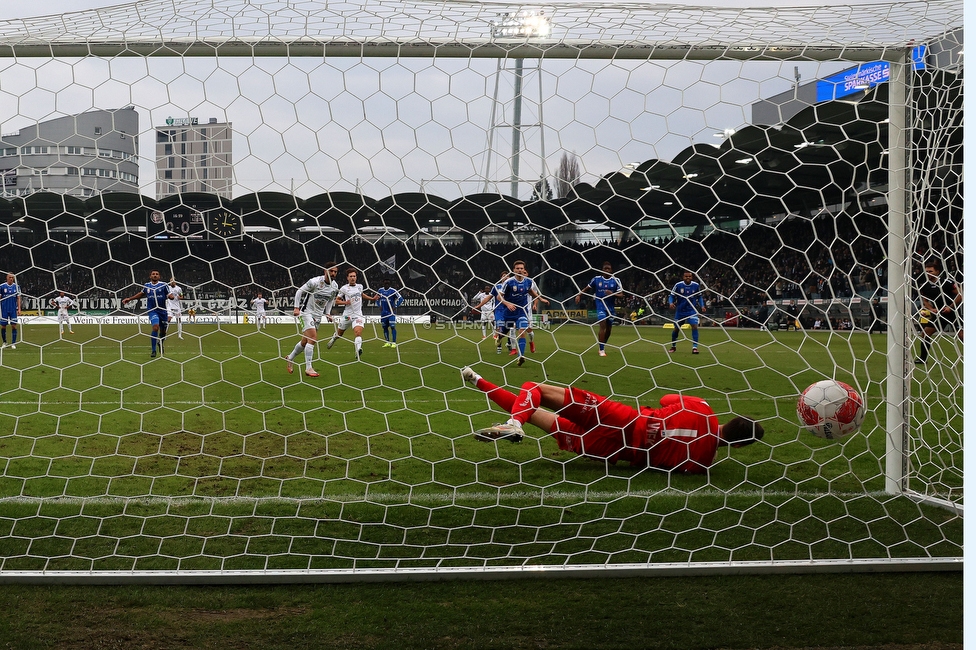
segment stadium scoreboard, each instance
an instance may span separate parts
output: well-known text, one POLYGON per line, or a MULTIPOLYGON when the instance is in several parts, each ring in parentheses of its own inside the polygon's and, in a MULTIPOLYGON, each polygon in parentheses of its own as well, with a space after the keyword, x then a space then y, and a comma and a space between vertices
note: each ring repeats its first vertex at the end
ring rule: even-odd
POLYGON ((149 239, 159 240, 178 239, 191 241, 220 240, 240 240, 243 236, 243 224, 240 215, 225 207, 219 207, 211 209, 198 209, 194 207, 180 206, 166 210, 153 210, 150 214, 147 226, 147 235, 149 239))

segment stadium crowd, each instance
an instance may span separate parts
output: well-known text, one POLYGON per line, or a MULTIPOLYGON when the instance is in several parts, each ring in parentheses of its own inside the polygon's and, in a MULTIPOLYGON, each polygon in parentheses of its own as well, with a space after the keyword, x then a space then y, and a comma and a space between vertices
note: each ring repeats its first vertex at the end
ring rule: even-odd
POLYGON ((296 287, 331 261, 359 268, 369 286, 380 286, 383 274, 395 270, 393 280, 407 299, 403 312, 434 312, 444 319, 465 317, 470 299, 516 259, 522 259, 553 307, 575 308, 572 300, 607 260, 611 262, 626 294, 618 303, 624 314, 666 314, 669 291, 684 269, 692 271, 703 286, 705 314, 722 321, 729 312, 756 326, 767 321, 775 310, 796 301, 861 296, 869 300, 879 298, 886 288, 885 225, 881 216, 861 212, 853 217, 827 215, 813 219, 792 218, 772 225, 753 223, 738 232, 700 229, 690 236, 644 240, 631 237, 601 242, 560 241, 555 235, 535 232, 529 239, 481 242, 473 236, 440 240, 430 236, 405 241, 389 236, 376 240, 355 238, 340 242, 321 236, 302 242, 282 236, 265 241, 249 238, 239 241, 153 241, 126 235, 107 242, 89 238, 67 241, 46 240, 32 247, 3 245, 8 264, 26 294, 47 300, 59 289, 79 298, 118 298, 142 282, 151 269, 159 269, 164 280, 174 277, 186 288, 189 301, 234 298, 248 300, 262 290, 273 309, 288 303, 296 287), (776 301, 772 311, 766 302, 776 301))

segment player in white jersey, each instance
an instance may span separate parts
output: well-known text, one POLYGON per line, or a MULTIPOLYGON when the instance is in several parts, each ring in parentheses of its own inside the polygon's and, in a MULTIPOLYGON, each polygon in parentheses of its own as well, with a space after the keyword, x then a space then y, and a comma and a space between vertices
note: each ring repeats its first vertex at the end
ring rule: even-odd
POLYGON ((482 341, 487 338, 487 332, 490 330, 494 331, 494 316, 495 302, 491 294, 491 285, 487 285, 480 291, 472 297, 471 304, 475 306, 471 310, 481 315, 480 319, 482 335, 482 341))
POLYGON ((183 340, 182 327, 182 302, 183 290, 177 283, 175 278, 171 278, 167 291, 168 291, 165 303, 168 317, 167 320, 171 323, 175 321, 177 325, 178 338, 183 340))
POLYGON ((266 310, 267 300, 263 298, 263 294, 259 291, 254 299, 251 300, 251 305, 255 312, 255 321, 257 330, 266 329, 266 310))
POLYGON ((57 318, 59 326, 59 336, 63 336, 65 327, 68 327, 68 334, 74 334, 73 330, 71 326, 71 317, 69 309, 73 307, 77 310, 77 302, 72 298, 61 291, 58 296, 51 300, 52 304, 57 307, 57 318))
POLYGON ((339 270, 335 264, 331 262, 325 266, 323 275, 312 278, 298 289, 295 296, 294 315, 299 320, 302 337, 290 354, 285 357, 288 373, 293 373, 293 362, 297 355, 304 351, 306 365, 305 374, 310 377, 320 376, 312 367, 314 346, 317 341, 317 329, 323 317, 331 321, 331 312, 339 288, 335 278, 339 270))
POLYGON ((347 284, 342 285, 339 289, 335 304, 344 307, 343 313, 340 315, 336 331, 327 343, 327 348, 331 349, 337 339, 343 336, 346 330, 351 326, 355 337, 354 342, 356 357, 361 359, 362 351, 362 330, 365 324, 365 317, 362 311, 362 300, 375 301, 380 299, 379 295, 366 293, 363 286, 357 283, 358 275, 355 269, 349 268, 346 272, 347 284))

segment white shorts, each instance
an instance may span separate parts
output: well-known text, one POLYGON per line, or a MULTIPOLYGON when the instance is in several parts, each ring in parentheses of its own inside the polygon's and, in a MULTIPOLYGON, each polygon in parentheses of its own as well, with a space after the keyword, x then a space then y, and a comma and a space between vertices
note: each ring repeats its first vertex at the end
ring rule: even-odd
POLYGON ((301 322, 301 331, 304 332, 310 329, 317 329, 321 321, 321 317, 310 313, 301 313, 299 317, 301 322))
POLYGON ((182 314, 182 309, 168 309, 168 317, 172 319, 174 318, 177 319, 181 318, 182 314))
POLYGON ((255 318, 259 320, 265 320, 266 318, 266 312, 262 311, 259 311, 255 313, 255 318))
POLYGON ((58 322, 65 322, 70 321, 71 317, 69 313, 65 312, 66 313, 60 313, 60 311, 57 315, 58 322))
POLYGON ((361 328, 365 326, 365 316, 357 316, 351 317, 343 315, 337 321, 337 329, 344 331, 351 328, 361 328))

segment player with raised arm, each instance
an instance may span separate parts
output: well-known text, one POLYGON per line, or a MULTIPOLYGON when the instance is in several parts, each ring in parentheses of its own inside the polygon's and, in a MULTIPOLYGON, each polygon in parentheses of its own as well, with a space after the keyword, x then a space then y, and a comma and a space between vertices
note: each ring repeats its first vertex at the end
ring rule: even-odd
POLYGON ((7 347, 7 325, 12 326, 10 349, 16 349, 19 318, 21 310, 21 298, 19 285, 16 283, 14 274, 8 273, 6 277, 6 282, 0 285, 0 336, 2 340, 1 348, 7 347))
POLYGON ((167 323, 176 322, 177 328, 178 338, 183 340, 182 319, 182 304, 183 290, 177 283, 175 278, 171 278, 168 288, 168 292, 166 301, 167 319, 167 323))
POLYGON ((521 367, 524 363, 526 343, 525 335, 529 327, 529 309, 531 300, 537 297, 538 293, 533 289, 534 283, 532 279, 528 277, 524 261, 518 259, 513 265, 512 275, 504 282, 501 292, 501 304, 506 309, 505 316, 506 322, 509 328, 516 331, 518 360, 517 365, 521 367))
POLYGON ((129 302, 145 297, 147 301, 147 315, 152 328, 151 335, 151 358, 157 357, 157 347, 161 355, 163 351, 162 342, 166 334, 168 314, 165 304, 169 293, 169 286, 165 283, 160 281, 160 272, 153 269, 150 273, 150 281, 144 284, 141 291, 130 297, 122 299, 121 304, 124 306, 129 302))
POLYGON ((339 288, 335 304, 345 308, 340 316, 336 331, 327 343, 327 348, 331 349, 337 339, 343 336, 346 330, 352 327, 354 336, 354 348, 357 359, 361 358, 363 351, 362 330, 365 324, 365 317, 362 311, 362 300, 375 301, 380 299, 379 295, 366 293, 363 285, 357 282, 358 274, 355 269, 349 268, 346 272, 347 283, 339 288))
POLYGON ((397 289, 393 288, 389 277, 384 277, 383 281, 383 285, 376 293, 379 297, 381 323, 385 341, 383 347, 397 348, 396 312, 397 308, 403 303, 403 298, 397 289))
POLYGON ((338 269, 335 263, 331 262, 324 266, 323 275, 311 278, 296 291, 294 303, 294 314, 300 324, 301 338, 290 354, 286 355, 286 369, 290 375, 293 371, 293 362, 299 353, 304 353, 306 365, 305 374, 310 377, 319 377, 312 365, 315 345, 317 341, 317 329, 323 317, 331 321, 330 313, 339 289, 336 279, 338 269))
POLYGON ((479 314, 483 342, 488 336, 488 330, 495 331, 493 314, 495 308, 494 299, 491 293, 492 289, 491 285, 486 285, 484 289, 475 294, 471 299, 472 311, 479 314))
MULTIPOLYGON (((942 278, 942 263, 936 259, 931 259, 924 264, 924 277, 919 290, 925 322, 921 323, 923 336, 920 342, 920 355, 915 360, 915 364, 923 364, 927 362, 934 334, 938 330, 957 330, 962 324, 956 319, 963 300, 963 296, 957 284, 950 278, 942 278)), ((957 336, 963 340, 963 330, 958 329, 957 336)))
POLYGON ((594 296, 597 315, 597 321, 599 325, 598 337, 599 349, 598 354, 602 357, 606 356, 605 345, 610 337, 615 320, 615 299, 623 293, 621 282, 613 275, 613 266, 608 260, 602 264, 602 275, 595 276, 581 291, 575 298, 575 303, 579 304, 584 293, 592 292, 594 296))
POLYGON ((258 330, 266 329, 267 323, 266 309, 267 301, 263 296, 262 292, 257 292, 256 297, 251 300, 250 303, 255 312, 255 323, 258 330))
POLYGON ((682 325, 687 322, 692 330, 692 337, 693 343, 692 354, 698 354, 699 333, 698 328, 700 320, 698 314, 704 307, 702 291, 699 283, 694 280, 694 274, 686 269, 683 273, 682 280, 675 284, 668 299, 669 307, 675 311, 674 328, 672 334, 672 343, 668 352, 672 353, 676 351, 676 344, 682 325))
POLYGON ((582 389, 529 382, 524 383, 518 395, 492 384, 467 366, 461 372, 463 379, 482 391, 512 416, 506 423, 475 431, 476 439, 487 442, 498 440, 521 441, 524 437, 523 424, 530 423, 552 435, 560 449, 611 463, 625 461, 634 467, 648 467, 691 474, 704 474, 714 461, 718 446, 743 447, 763 438, 764 430, 759 423, 745 417, 734 417, 722 426, 707 401, 699 397, 668 394, 660 399, 661 408, 641 407, 637 409, 582 389))
POLYGON ((59 336, 63 336, 66 326, 69 334, 74 334, 71 324, 70 308, 74 307, 77 311, 78 304, 74 299, 66 295, 64 291, 60 291, 58 297, 52 298, 51 302, 57 309, 57 319, 59 327, 59 336))

